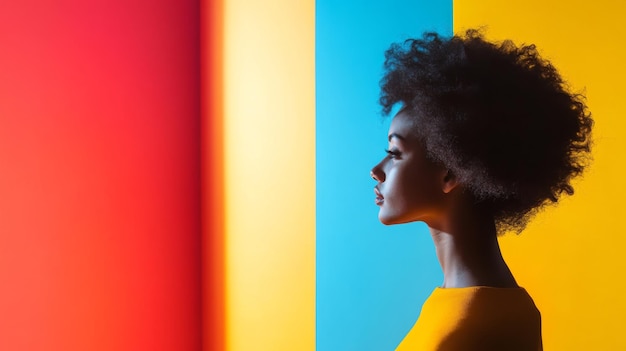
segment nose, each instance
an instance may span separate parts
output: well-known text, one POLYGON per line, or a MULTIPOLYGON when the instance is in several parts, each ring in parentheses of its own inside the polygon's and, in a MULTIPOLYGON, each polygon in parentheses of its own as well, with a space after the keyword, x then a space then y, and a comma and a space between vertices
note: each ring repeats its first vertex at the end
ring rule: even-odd
POLYGON ((370 172, 370 175, 375 181, 380 182, 384 182, 385 180, 385 174, 382 169, 381 165, 379 162, 375 167, 374 166, 370 172))

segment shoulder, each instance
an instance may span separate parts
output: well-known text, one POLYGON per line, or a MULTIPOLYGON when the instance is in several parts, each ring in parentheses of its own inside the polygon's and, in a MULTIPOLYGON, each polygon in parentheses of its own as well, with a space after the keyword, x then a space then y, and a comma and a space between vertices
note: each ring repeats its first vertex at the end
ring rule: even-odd
POLYGON ((538 310, 529 294, 522 288, 505 288, 472 287, 468 288, 441 289, 437 288, 423 306, 419 319, 397 350, 513 350, 536 351, 541 349, 541 318, 538 310))

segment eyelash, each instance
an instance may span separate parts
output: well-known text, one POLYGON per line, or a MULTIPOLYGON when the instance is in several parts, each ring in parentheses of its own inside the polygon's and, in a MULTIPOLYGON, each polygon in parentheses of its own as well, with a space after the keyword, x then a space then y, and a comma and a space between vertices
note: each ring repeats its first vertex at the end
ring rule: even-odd
POLYGON ((399 157, 400 156, 400 152, 396 150, 393 150, 385 149, 385 151, 388 155, 390 158, 395 159, 399 157))

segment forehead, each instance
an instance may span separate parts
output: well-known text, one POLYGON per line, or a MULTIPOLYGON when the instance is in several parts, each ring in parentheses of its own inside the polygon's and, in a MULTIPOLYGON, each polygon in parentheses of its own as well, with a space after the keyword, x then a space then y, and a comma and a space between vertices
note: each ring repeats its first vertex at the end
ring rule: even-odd
POLYGON ((392 135, 397 135, 401 136, 406 139, 410 139, 414 138, 414 123, 412 118, 404 111, 400 111, 394 117, 391 123, 389 130, 389 137, 391 138, 392 135))

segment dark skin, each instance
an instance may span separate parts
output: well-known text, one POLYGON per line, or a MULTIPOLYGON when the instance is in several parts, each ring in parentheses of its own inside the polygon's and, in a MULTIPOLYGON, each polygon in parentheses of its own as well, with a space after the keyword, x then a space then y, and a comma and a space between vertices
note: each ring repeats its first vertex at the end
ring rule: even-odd
POLYGON ((502 256, 497 239, 495 227, 493 220, 488 214, 484 214, 474 206, 463 195, 457 196, 461 189, 456 189, 450 194, 450 210, 437 226, 428 225, 434 242, 438 259, 444 274, 443 288, 454 288, 474 286, 485 286, 506 288, 518 286, 512 274, 502 256))
POLYGON ((483 286, 509 288, 518 286, 503 258, 498 243, 493 217, 476 205, 474 200, 451 172, 441 165, 428 159, 425 149, 417 137, 411 119, 405 112, 401 111, 394 117, 389 132, 389 147, 388 156, 372 169, 371 175, 377 182, 375 190, 377 196, 376 203, 380 207, 379 218, 383 224, 396 224, 417 221, 424 221, 429 227, 444 276, 443 288, 457 288, 475 286, 483 286))

